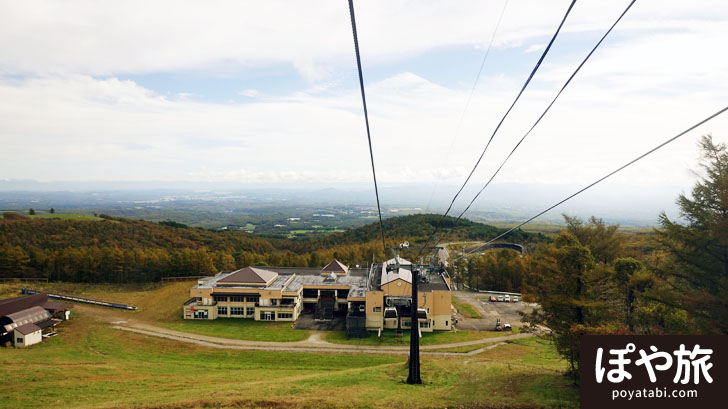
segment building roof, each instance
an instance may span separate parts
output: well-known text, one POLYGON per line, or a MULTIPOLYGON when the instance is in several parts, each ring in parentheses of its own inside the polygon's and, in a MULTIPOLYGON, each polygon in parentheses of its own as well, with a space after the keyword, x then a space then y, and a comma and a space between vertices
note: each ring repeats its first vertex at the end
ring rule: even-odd
MULTIPOLYGON (((408 283, 412 283, 412 273, 409 269, 400 268, 396 271, 387 271, 387 267, 391 265, 396 265, 396 261, 393 257, 392 259, 388 260, 382 264, 382 269, 380 283, 380 287, 390 282, 400 279, 408 283)), ((413 264, 407 260, 402 258, 398 258, 400 266, 407 265, 413 264)))
POLYGON ((44 329, 49 327, 53 327, 55 324, 55 323, 53 319, 48 319, 41 321, 32 324, 38 326, 39 328, 44 329))
POLYGON ((41 331, 41 328, 36 325, 32 323, 28 323, 15 328, 14 330, 24 335, 26 335, 39 331, 41 331))
MULTIPOLYGON (((270 271, 276 272, 283 275, 290 275, 294 274, 299 275, 322 275, 322 269, 315 267, 282 267, 268 266, 264 267, 252 266, 258 268, 263 268, 270 271)), ((367 268, 348 268, 348 274, 346 275, 367 276, 370 269, 367 268)))
POLYGON ((8 332, 18 327, 29 323, 33 323, 50 318, 50 314, 46 310, 39 306, 36 306, 11 314, 6 315, 5 317, 12 322, 4 325, 4 329, 8 332))
POLYGON ((284 290, 287 292, 296 292, 304 286, 309 286, 324 287, 328 285, 333 286, 349 286, 351 291, 361 288, 366 288, 366 277, 360 276, 353 276, 349 275, 337 277, 336 281, 327 281, 328 276, 318 275, 313 276, 311 275, 296 275, 287 285, 284 290))
POLYGON ((337 273, 341 273, 345 274, 348 273, 348 267, 344 265, 340 262, 339 261, 334 259, 333 261, 332 261, 320 271, 323 274, 332 272, 337 273))
POLYGON ((32 307, 41 305, 47 301, 47 294, 43 293, 38 294, 28 295, 4 300, 0 300, 0 317, 6 316, 32 307))
POLYGON ((42 307, 45 309, 54 312, 66 310, 70 309, 74 306, 73 305, 69 303, 60 301, 48 301, 44 303, 43 302, 42 307))
POLYGON ((251 267, 247 267, 236 271, 217 281, 220 283, 245 283, 265 285, 269 282, 277 277, 278 273, 272 271, 251 267))

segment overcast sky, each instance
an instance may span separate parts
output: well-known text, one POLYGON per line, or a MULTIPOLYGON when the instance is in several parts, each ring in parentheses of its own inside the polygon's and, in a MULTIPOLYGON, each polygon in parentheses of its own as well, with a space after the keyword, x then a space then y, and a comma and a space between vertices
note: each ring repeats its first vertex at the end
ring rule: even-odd
MULTIPOLYGON (((371 175, 347 2, 343 0, 315 1, 90 1, 0 1, 0 179, 170 181, 223 181, 262 185, 284 181, 325 186, 339 182, 369 182, 371 175)), ((355 3, 376 163, 380 183, 460 184, 542 52, 570 1, 510 0, 468 110, 463 109, 505 1, 424 1, 368 0, 355 3)), ((727 105, 728 98, 728 4, 724 1, 639 0, 496 179, 497 183, 586 184, 727 105)), ((573 70, 629 1, 579 0, 536 77, 493 142, 473 182, 482 184, 540 113, 573 70)), ((710 131, 718 141, 728 141, 728 114, 702 127, 614 178, 612 184, 691 187, 698 157, 696 138, 710 131)))

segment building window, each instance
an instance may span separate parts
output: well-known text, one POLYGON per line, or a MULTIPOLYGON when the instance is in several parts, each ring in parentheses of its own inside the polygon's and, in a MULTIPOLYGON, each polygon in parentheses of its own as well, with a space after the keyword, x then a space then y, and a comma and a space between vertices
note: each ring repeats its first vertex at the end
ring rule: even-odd
POLYGON ((227 316, 227 311, 228 311, 227 307, 218 307, 218 315, 221 316, 227 316))
POLYGON ((410 326, 410 322, 412 321, 408 320, 402 320, 402 326, 410 326))
POLYGON ((293 318, 293 314, 291 313, 278 313, 277 315, 278 319, 291 319, 293 318))
POLYGON ((216 295, 214 296, 213 297, 214 301, 219 302, 227 302, 227 296, 222 296, 216 295))
POLYGON ((381 309, 381 308, 382 307, 373 307, 373 312, 375 313, 383 311, 381 309))
POLYGON ((448 326, 448 321, 446 321, 445 324, 445 326, 448 326))
POLYGON ((241 296, 231 296, 230 298, 230 302, 241 303, 245 301, 245 297, 241 296))
POLYGON ((230 308, 231 312, 231 315, 236 316, 243 316, 245 313, 245 308, 243 307, 232 307, 230 308))
POLYGON ((255 314, 255 308, 248 307, 246 310, 246 315, 249 317, 253 317, 255 314))
POLYGON ((16 341, 16 343, 23 343, 23 338, 17 338, 16 341))
POLYGON ((427 322, 419 322, 419 327, 422 328, 429 328, 429 323, 427 322))
POLYGON ((254 296, 250 297, 251 296, 247 297, 247 302, 250 303, 258 303, 259 301, 259 296, 254 296))
POLYGON ((274 312, 265 311, 260 313, 260 320, 269 321, 274 321, 275 319, 275 312, 274 312))
POLYGON ((430 314, 430 308, 427 308, 426 310, 427 314, 430 314))
POLYGON ((271 306, 276 306, 278 304, 278 300, 276 299, 271 299, 270 302, 271 302, 271 306))

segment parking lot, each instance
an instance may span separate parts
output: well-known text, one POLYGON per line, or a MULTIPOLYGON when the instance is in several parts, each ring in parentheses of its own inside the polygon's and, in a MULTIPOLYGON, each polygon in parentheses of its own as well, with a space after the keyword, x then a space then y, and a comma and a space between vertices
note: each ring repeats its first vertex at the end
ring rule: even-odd
POLYGON ((458 320, 457 328, 465 330, 494 330, 497 319, 501 319, 502 325, 507 323, 514 327, 522 327, 523 325, 519 312, 527 313, 533 310, 534 305, 520 301, 520 296, 518 302, 489 302, 488 300, 492 294, 497 298, 500 294, 481 293, 462 291, 453 291, 452 294, 459 300, 467 303, 473 306, 483 317, 479 319, 467 318, 460 313, 455 316, 458 320))

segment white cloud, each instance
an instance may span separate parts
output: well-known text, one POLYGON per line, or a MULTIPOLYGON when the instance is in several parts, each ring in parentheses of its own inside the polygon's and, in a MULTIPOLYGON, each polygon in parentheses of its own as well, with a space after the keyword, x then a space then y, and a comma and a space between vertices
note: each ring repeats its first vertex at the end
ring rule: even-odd
MULTIPOLYGON (((211 180, 270 183, 286 180, 305 182, 370 181, 370 166, 360 97, 356 82, 343 83, 340 77, 356 73, 346 2, 260 2, 253 8, 250 3, 122 2, 89 2, 3 2, 0 20, 0 106, 0 178, 94 180, 211 180), (195 101, 194 95, 168 98, 131 81, 118 80, 115 75, 200 70, 212 73, 287 63, 312 84, 303 90, 291 88, 275 98, 256 85, 239 93, 252 99, 222 104, 195 101)), ((718 2, 683 3, 644 0, 638 3, 495 180, 504 183, 588 183, 721 107, 728 92, 728 56, 721 51, 728 36, 727 8, 718 2)), ((459 182, 465 177, 522 81, 521 72, 484 73, 456 141, 452 142, 469 90, 441 85, 413 73, 400 70, 366 86, 379 182, 459 182)), ((439 2, 369 1, 356 3, 365 71, 444 47, 484 47, 502 5, 489 2, 439 2)), ((588 49, 569 49, 557 41, 560 58, 549 58, 500 131, 472 182, 481 185, 535 119, 588 49)), ((695 137, 710 130, 721 140, 728 138, 728 118, 719 118, 614 178, 614 183, 650 186, 661 184, 690 185, 697 156, 695 137)), ((523 47, 527 53, 540 47, 569 2, 510 2, 496 40, 496 48, 523 47)), ((621 10, 612 2, 578 3, 564 30, 568 33, 601 33, 621 10)))
MULTIPOLYGON (((165 72, 180 70, 228 71, 243 67, 263 67, 281 63, 293 65, 307 80, 316 81, 329 77, 335 67, 350 69, 353 60, 352 39, 346 2, 325 0, 300 2, 276 1, 254 2, 222 1, 199 2, 174 0, 113 2, 93 0, 22 2, 5 0, 1 3, 0 24, 0 72, 15 74, 81 74, 110 76, 134 73, 165 72)), ((456 2, 410 2, 406 0, 379 0, 355 3, 364 65, 398 60, 448 46, 485 47, 502 8, 501 2, 464 1, 456 2)), ((531 0, 509 3, 495 43, 498 48, 519 46, 533 39, 550 35, 569 3, 565 0, 556 3, 531 0)), ((640 0, 622 24, 633 30, 652 29, 661 23, 669 28, 688 20, 709 20, 724 24, 728 10, 719 0, 695 2, 640 0)), ((567 33, 605 29, 628 2, 610 2, 577 3, 563 30, 567 33)))
POLYGON ((524 53, 528 53, 541 52, 545 49, 546 45, 545 43, 541 43, 537 44, 534 44, 530 46, 524 50, 524 53))
POLYGON ((253 98, 259 97, 261 95, 259 91, 255 89, 247 89, 240 92, 240 95, 248 97, 253 98))

